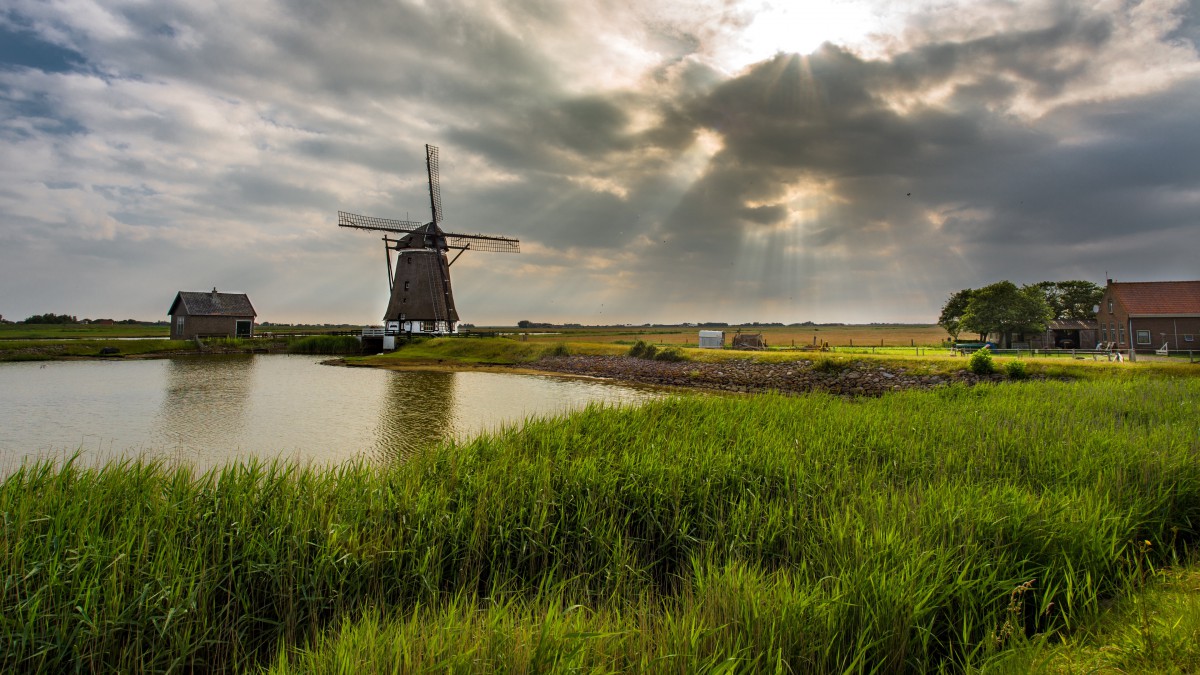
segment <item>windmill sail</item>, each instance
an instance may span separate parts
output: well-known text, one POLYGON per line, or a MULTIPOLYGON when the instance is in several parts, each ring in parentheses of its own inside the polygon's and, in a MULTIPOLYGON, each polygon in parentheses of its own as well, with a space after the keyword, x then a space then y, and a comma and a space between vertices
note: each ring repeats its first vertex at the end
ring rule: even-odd
POLYGON ((482 235, 470 235, 446 233, 444 235, 448 244, 452 248, 468 248, 473 251, 505 253, 519 253, 519 240, 510 238, 482 235))
POLYGON ((365 216, 338 211, 339 226, 358 229, 397 232, 411 232, 424 226, 424 223, 413 221, 405 221, 365 216))
POLYGON ((429 185, 432 219, 435 224, 441 224, 443 216, 438 159, 438 147, 426 144, 427 158, 427 170, 429 185))

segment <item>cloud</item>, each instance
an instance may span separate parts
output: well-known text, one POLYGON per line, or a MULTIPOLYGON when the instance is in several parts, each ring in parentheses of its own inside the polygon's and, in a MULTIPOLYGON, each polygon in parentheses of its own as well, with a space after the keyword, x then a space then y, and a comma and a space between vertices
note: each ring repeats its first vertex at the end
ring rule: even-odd
MULTIPOLYGON (((538 2, 368 2, 345 6, 282 0, 261 3, 14 1, 0 20, 0 31, 19 37, 26 50, 0 53, 0 273, 8 317, 48 311, 155 318, 177 290, 216 287, 246 290, 268 320, 375 321, 387 300, 381 249, 374 235, 335 228, 336 210, 418 220, 429 212, 422 144, 440 145, 447 229, 521 237, 519 257, 469 253, 455 264, 455 292, 465 321, 511 323, 521 318, 592 323, 703 320, 932 321, 949 292, 1002 279, 1147 279, 1192 277, 1200 167, 1192 122, 1198 115, 1197 4, 1164 0, 1084 6, 1067 2, 875 5, 873 34, 738 66, 735 57, 760 51, 765 6, 740 3, 538 2)), ((781 19, 821 22, 819 2, 806 15, 781 19)))

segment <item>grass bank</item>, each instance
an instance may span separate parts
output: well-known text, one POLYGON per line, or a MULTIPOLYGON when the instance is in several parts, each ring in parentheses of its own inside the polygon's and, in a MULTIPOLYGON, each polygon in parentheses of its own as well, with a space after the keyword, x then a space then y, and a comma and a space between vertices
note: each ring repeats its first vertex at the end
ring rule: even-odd
POLYGON ((201 476, 157 465, 121 464, 95 469, 38 465, 19 471, 0 484, 1 671, 270 669, 275 673, 415 670, 512 671, 648 671, 921 672, 983 664, 1021 637, 1083 625, 1110 599, 1136 586, 1143 565, 1168 563, 1195 541, 1200 514, 1200 379, 1131 378, 1117 380, 948 388, 851 401, 825 396, 687 397, 621 410, 595 408, 459 445, 444 445, 389 469, 357 464, 326 470, 288 465, 236 465, 201 476))
POLYGON ((355 364, 387 366, 409 364, 452 363, 467 365, 517 365, 533 363, 544 356, 574 354, 596 354, 619 355, 629 351, 627 347, 597 343, 555 342, 537 342, 506 338, 433 338, 411 342, 390 353, 353 360, 355 364))
POLYGON ((189 341, 154 339, 139 340, 135 339, 121 340, 115 339, 81 339, 63 340, 0 340, 0 362, 11 361, 51 360, 66 358, 139 356, 176 353, 195 349, 194 344, 189 341))

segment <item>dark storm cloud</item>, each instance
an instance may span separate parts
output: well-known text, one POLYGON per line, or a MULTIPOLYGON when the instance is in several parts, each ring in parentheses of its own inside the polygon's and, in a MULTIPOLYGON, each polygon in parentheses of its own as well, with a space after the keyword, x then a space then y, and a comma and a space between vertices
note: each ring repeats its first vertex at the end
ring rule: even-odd
MULTIPOLYGON (((870 274, 874 252, 889 250, 927 275, 927 265, 952 262, 924 249, 932 241, 956 248, 966 270, 944 269, 947 278, 968 276, 972 284, 995 278, 1052 278, 1066 270, 1097 280, 1102 266, 1122 259, 1158 260, 1145 268, 1169 276, 1195 275, 1185 247, 1162 251, 1157 229, 1195 231, 1200 162, 1190 124, 1200 109, 1195 78, 1187 75, 1175 86, 1146 95, 1119 95, 1057 106, 1038 118, 1012 114, 1016 107, 1052 101, 1103 75, 1108 64, 1105 51, 1115 34, 1112 17, 1088 14, 1057 5, 1041 27, 953 42, 924 44, 885 60, 870 60, 829 45, 809 57, 783 54, 715 87, 655 133, 684 138, 703 128, 719 134, 724 146, 661 224, 643 258, 659 292, 680 299, 703 288, 729 296, 732 276, 721 272, 734 257, 747 230, 783 221, 786 186, 807 179, 819 179, 840 207, 805 227, 799 240, 814 253, 852 245, 859 253, 842 267, 870 274), (949 87, 953 94, 938 103, 924 103, 920 95, 935 87, 949 87), (1144 235, 1144 243, 1129 240, 1132 232, 1144 235), (905 96, 916 102, 897 107, 905 96)), ((787 277, 768 271, 782 259, 770 256, 755 263, 767 271, 755 294, 782 296, 786 291, 787 277)), ((793 264, 809 264, 802 255, 793 264)))

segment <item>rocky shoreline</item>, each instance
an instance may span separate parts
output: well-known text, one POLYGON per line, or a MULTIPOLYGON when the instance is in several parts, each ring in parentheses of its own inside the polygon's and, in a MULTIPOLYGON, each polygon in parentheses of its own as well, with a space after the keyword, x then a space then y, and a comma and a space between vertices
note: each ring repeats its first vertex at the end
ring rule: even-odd
POLYGON ((778 392, 785 393, 824 392, 844 396, 878 396, 888 392, 911 389, 929 389, 956 383, 972 384, 1005 380, 1002 375, 979 376, 964 370, 933 374, 921 374, 866 361, 799 360, 786 362, 769 363, 750 360, 733 360, 716 363, 686 361, 680 362, 665 362, 621 356, 577 356, 544 357, 531 366, 541 371, 610 379, 661 386, 696 388, 744 393, 778 392))

